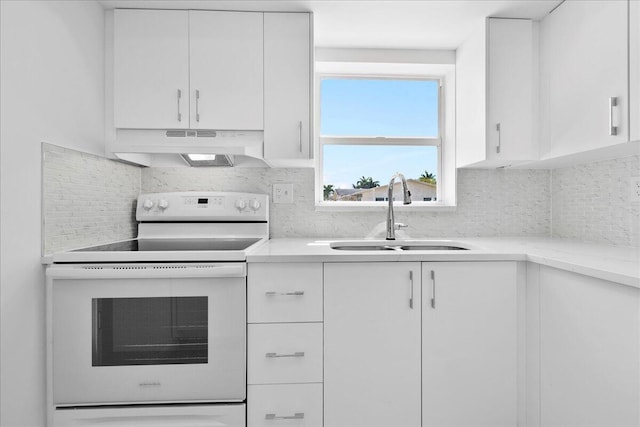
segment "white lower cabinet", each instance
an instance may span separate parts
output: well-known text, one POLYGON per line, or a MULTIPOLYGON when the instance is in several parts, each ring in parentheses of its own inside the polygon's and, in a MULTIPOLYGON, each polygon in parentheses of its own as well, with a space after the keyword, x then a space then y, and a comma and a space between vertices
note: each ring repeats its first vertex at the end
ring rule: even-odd
MULTIPOLYGON (((640 289, 552 268, 541 266, 539 270, 539 342, 527 349, 529 354, 540 355, 539 383, 540 409, 540 423, 527 423, 532 426, 600 427, 628 427, 640 425, 640 289)), ((537 378, 533 375, 528 380, 535 386, 537 378)))
POLYGON ((323 427, 323 318, 322 295, 323 284, 321 263, 248 263, 247 298, 248 302, 247 419, 247 427, 275 426, 323 427))
POLYGON ((419 427, 421 423, 420 397, 421 393, 420 364, 420 263, 391 263, 327 263, 324 268, 325 290, 325 326, 324 376, 325 380, 324 407, 325 427, 390 427, 419 427))
POLYGON ((517 375, 518 371, 518 287, 515 262, 441 262, 422 264, 422 418, 424 427, 465 426, 510 427, 518 425, 517 397, 518 393, 517 375))
POLYGON ((326 427, 389 426, 407 427, 416 426, 518 426, 518 277, 515 262, 440 262, 436 263, 390 262, 386 263, 325 263, 325 285, 324 418, 326 427))
POLYGON ((323 427, 322 398, 322 383, 310 384, 264 385, 248 385, 247 400, 247 427, 255 427, 293 426, 298 427, 323 427))
POLYGON ((323 328, 322 323, 287 323, 285 324, 252 324, 248 326, 248 340, 251 350, 248 356, 248 384, 310 383, 315 382, 322 383, 322 342, 323 328))

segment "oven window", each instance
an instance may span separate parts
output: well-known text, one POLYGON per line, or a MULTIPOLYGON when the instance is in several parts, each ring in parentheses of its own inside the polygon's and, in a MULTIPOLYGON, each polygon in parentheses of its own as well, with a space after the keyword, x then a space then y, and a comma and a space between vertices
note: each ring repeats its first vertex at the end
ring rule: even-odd
POLYGON ((179 364, 200 364, 208 362, 208 297, 197 297, 114 298, 98 298, 92 300, 93 334, 92 366, 150 365, 179 364))

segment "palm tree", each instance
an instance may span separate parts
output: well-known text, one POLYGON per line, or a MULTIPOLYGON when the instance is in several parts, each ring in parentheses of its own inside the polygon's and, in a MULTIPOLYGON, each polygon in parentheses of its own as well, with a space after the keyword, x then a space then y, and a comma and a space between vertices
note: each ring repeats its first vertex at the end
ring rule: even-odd
POLYGON ((379 181, 374 181, 372 177, 368 177, 362 176, 357 182, 357 183, 352 185, 354 189, 367 189, 376 187, 380 186, 379 181))
POLYGON ((328 200, 335 191, 333 184, 323 185, 323 192, 324 200, 328 200))
POLYGON ((436 176, 433 174, 425 170, 423 174, 419 177, 419 181, 428 183, 432 184, 436 184, 437 183, 436 176))

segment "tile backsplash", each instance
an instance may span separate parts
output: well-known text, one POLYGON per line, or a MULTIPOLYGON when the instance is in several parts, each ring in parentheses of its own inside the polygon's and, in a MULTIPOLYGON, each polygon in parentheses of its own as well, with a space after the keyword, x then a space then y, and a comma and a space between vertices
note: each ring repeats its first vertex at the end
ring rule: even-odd
MULTIPOLYGON (((396 221, 409 224, 407 232, 411 237, 457 236, 550 236, 550 172, 545 170, 471 170, 463 169, 458 171, 458 206, 454 212, 396 211, 396 221)), ((313 169, 221 168, 149 168, 142 170, 141 185, 142 192, 189 191, 235 191, 265 193, 271 195, 272 185, 276 183, 293 183, 294 204, 271 204, 271 237, 361 237, 370 233, 375 226, 385 221, 384 211, 342 212, 316 211, 314 203, 314 173, 313 169)))
POLYGON ((43 254, 134 237, 137 231, 135 220, 135 205, 140 189, 140 167, 133 166, 101 157, 45 143, 42 147, 42 199, 43 221, 43 254))
POLYGON ((608 160, 566 168, 552 170, 551 203, 552 236, 570 238, 593 242, 625 246, 640 247, 640 203, 632 201, 630 187, 632 177, 640 177, 640 155, 608 160))
MULTIPOLYGON (((232 191, 264 193, 271 196, 273 183, 293 183, 294 204, 270 204, 271 237, 360 237, 368 235, 375 229, 383 233, 385 216, 384 210, 358 212, 316 211, 314 203, 314 170, 307 168, 272 169, 268 168, 143 168, 48 144, 43 144, 43 254, 132 237, 136 235, 135 202, 140 192, 193 191, 232 191)), ((412 237, 501 236, 553 236, 623 246, 640 246, 640 203, 632 202, 629 188, 631 179, 640 175, 640 155, 552 170, 489 170, 459 169, 458 174, 458 205, 455 210, 439 212, 396 210, 396 221, 408 224, 407 235, 412 237)))

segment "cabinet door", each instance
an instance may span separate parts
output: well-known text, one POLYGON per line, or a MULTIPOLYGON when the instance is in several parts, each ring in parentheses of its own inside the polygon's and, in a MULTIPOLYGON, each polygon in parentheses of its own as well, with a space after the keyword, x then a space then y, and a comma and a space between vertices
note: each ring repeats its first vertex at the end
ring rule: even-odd
POLYGON ((498 162, 502 160, 506 163, 538 159, 538 154, 533 143, 533 26, 532 20, 520 19, 489 19, 487 23, 488 28, 487 81, 488 102, 487 109, 487 158, 498 162))
POLYGON ((307 159, 312 157, 310 142, 310 15, 306 13, 264 13, 265 105, 264 154, 266 159, 307 159))
POLYGON ((636 1, 630 1, 629 6, 629 14, 630 12, 629 23, 630 27, 629 31, 630 37, 629 41, 630 45, 629 51, 630 55, 629 59, 630 63, 630 141, 640 141, 640 2, 636 1))
POLYGON ((447 262, 441 263, 423 263, 422 268, 423 303, 422 330, 423 426, 483 426, 492 427, 517 425, 517 288, 515 263, 497 262, 447 262))
POLYGON ((421 424, 420 397, 421 393, 420 372, 420 263, 330 263, 325 265, 325 294, 324 393, 325 427, 387 427, 391 426, 416 427, 421 424))
POLYGON ((187 11, 164 10, 124 10, 115 10, 114 17, 114 124, 116 128, 171 129, 189 127, 188 97, 189 83, 189 44, 188 31, 189 23, 187 11))
POLYGON ((545 89, 548 93, 543 95, 548 103, 549 139, 549 150, 543 157, 552 157, 585 151, 628 141, 629 134, 628 111, 629 106, 628 91, 628 36, 627 1, 567 1, 562 4, 545 19, 544 30, 550 32, 544 37, 549 41, 545 46, 544 56, 550 63, 545 67, 549 74, 545 89), (613 97, 617 98, 618 106, 613 108, 613 119, 619 124, 616 135, 612 135, 609 123, 610 117, 609 99, 613 97))
POLYGON ((589 427, 604 426, 619 427, 640 425, 640 289, 635 288, 569 272, 540 266, 540 342, 541 426, 589 427))
POLYGON ((189 11, 190 27, 190 75, 191 129, 263 130, 263 13, 254 12, 189 11))

